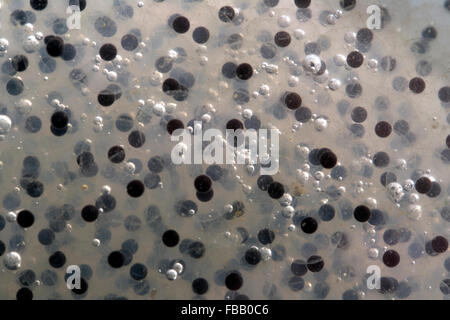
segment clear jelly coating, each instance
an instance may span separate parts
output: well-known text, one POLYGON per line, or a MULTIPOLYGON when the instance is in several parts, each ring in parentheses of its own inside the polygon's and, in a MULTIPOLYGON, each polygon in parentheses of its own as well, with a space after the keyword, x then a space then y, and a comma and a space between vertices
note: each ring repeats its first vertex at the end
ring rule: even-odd
MULTIPOLYGON (((0 6, 0 299, 446 299, 450 296, 450 259, 448 248, 450 229, 450 59, 449 50, 450 0, 394 1, 350 0, 303 1, 299 0, 2 0, 0 6), (259 154, 256 163, 200 162, 192 164, 174 162, 173 154, 188 152, 175 141, 181 129, 189 137, 199 130, 212 129, 225 151, 249 148, 250 143, 227 139, 224 131, 247 132, 267 129, 272 133, 261 141, 277 147, 271 156, 259 154), (68 287, 78 269, 78 287, 68 287), (276 172, 265 172, 273 165, 276 172)), ((208 149, 209 140, 200 141, 200 150, 208 149)))

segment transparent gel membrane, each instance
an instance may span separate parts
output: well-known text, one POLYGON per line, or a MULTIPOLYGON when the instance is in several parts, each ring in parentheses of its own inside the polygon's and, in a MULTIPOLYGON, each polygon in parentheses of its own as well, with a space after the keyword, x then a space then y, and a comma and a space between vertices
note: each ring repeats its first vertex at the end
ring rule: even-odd
MULTIPOLYGON (((22 287, 36 299, 388 299, 448 299, 449 271, 448 241, 450 216, 449 155, 449 48, 446 38, 450 15, 449 1, 312 1, 133 1, 89 1, 80 13, 80 29, 69 30, 66 25, 68 1, 51 2, 42 10, 34 10, 29 1, 3 1, 0 12, 1 95, 0 108, 0 197, 2 202, 0 239, 4 245, 1 270, 0 298, 14 300, 22 287), (279 171, 270 178, 282 185, 286 194, 274 200, 265 188, 258 187, 261 165, 223 164, 214 167, 204 164, 173 164, 170 155, 177 142, 171 141, 166 124, 173 119, 180 119, 186 129, 194 120, 203 121, 203 129, 214 128, 224 132, 230 119, 239 119, 245 128, 279 129, 279 171), (68 266, 80 265, 82 278, 89 288, 81 294, 68 289, 65 279, 68 266), (193 181, 203 173, 212 179, 213 198, 208 201, 199 200, 193 181), (47 36, 57 36, 77 50, 66 46, 62 56, 50 57, 47 36), (382 29, 367 30, 367 6, 379 5, 382 29), (222 69, 225 63, 249 64, 253 73, 246 81, 233 74, 236 68, 222 69), (316 152, 327 147, 338 159, 333 168, 324 168, 316 152), (381 289, 368 288, 369 266, 380 267, 381 289), (59 111, 68 115, 68 126, 52 131, 52 116, 59 111), (126 187, 135 179, 145 184, 144 194, 131 198, 126 187), (117 164, 107 157, 112 146, 122 146, 126 158, 117 164), (101 210, 93 223, 83 220, 82 211, 89 204, 101 210), (170 95, 162 90, 164 80, 174 78, 183 88, 170 95), (291 110, 284 102, 288 92, 299 94, 302 106, 291 110), (355 208, 362 205, 370 209, 370 218, 362 223, 355 218, 355 208), (180 238, 173 247, 165 245, 162 234, 174 229, 180 238), (355 50, 364 56, 361 66, 350 67, 346 57, 355 50), (223 6, 231 6, 235 16, 227 23, 218 18, 223 6), (34 219, 31 226, 21 227, 24 209, 30 211, 34 219), (49 260, 59 250, 66 259, 57 268, 49 260), (318 230, 306 233, 305 217, 314 218, 318 230), (306 274, 295 269, 294 260, 309 261, 306 274), (102 59, 114 53, 101 47, 112 43, 118 52, 111 62, 102 59), (237 289, 229 274, 240 273, 244 283, 237 289), (118 269, 111 266, 111 252, 120 251, 118 269), (198 277, 207 280, 207 292, 198 288, 198 277), (257 251, 257 264, 252 265, 249 250, 257 251), (188 31, 180 33, 186 26, 177 14, 189 19, 188 31), (380 121, 388 122, 388 127, 377 127, 380 121), (139 264, 146 266, 147 274, 142 274, 139 264)), ((221 17, 226 20, 230 11, 224 10, 221 17)))

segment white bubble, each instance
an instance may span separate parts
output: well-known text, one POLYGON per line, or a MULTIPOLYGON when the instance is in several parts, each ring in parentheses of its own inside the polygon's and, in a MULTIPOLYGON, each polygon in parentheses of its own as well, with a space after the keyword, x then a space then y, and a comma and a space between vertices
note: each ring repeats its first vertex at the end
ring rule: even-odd
POLYGON ((10 252, 6 254, 4 258, 4 264, 7 269, 12 270, 16 270, 20 268, 21 266, 21 257, 19 253, 15 252, 10 252))
POLYGON ((303 61, 303 66, 305 70, 314 74, 320 71, 322 65, 320 57, 314 54, 309 54, 311 55, 307 55, 303 61))
POLYGON ((176 280, 178 274, 176 270, 172 269, 169 269, 166 274, 168 280, 176 280))
POLYGON ((11 120, 8 116, 4 115, 0 115, 0 133, 1 135, 6 134, 10 131, 12 124, 11 120))

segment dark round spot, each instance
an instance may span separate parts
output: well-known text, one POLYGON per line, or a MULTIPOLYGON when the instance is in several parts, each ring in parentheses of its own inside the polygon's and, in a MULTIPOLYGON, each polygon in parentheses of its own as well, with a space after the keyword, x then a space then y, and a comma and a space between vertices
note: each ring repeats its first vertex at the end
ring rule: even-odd
POLYGON ((376 153, 375 154, 372 159, 374 166, 377 167, 381 168, 382 167, 387 167, 390 161, 389 155, 385 152, 381 151, 376 153))
POLYGON ((210 35, 209 30, 205 27, 201 26, 196 28, 195 28, 192 35, 193 39, 196 43, 202 44, 206 43, 209 39, 210 35))
POLYGON ((297 276, 304 276, 307 272, 308 271, 307 264, 305 261, 299 259, 292 261, 291 267, 290 269, 293 274, 297 276))
POLYGON ((108 159, 113 163, 121 163, 125 158, 125 151, 123 147, 119 146, 112 146, 108 151, 108 159))
POLYGON ((267 175, 261 175, 257 180, 257 184, 259 189, 263 191, 267 191, 270 185, 273 181, 273 179, 271 176, 267 175))
POLYGON ((257 248, 253 247, 249 249, 246 252, 244 257, 246 262, 251 265, 257 265, 261 260, 261 254, 259 250, 257 248))
POLYGON ((82 295, 87 292, 88 288, 88 284, 84 278, 82 277, 81 276, 80 283, 80 288, 74 288, 71 290, 73 294, 80 295, 82 295))
POLYGON ((175 209, 176 212, 182 216, 187 217, 191 216, 197 212, 198 208, 198 207, 195 202, 194 202, 190 200, 186 200, 184 201, 180 201, 176 204, 175 209), (192 212, 189 211, 193 210, 192 211, 192 212))
POLYGON ((28 182, 25 187, 25 189, 28 195, 33 198, 37 198, 41 196, 43 194, 44 190, 44 186, 40 181, 34 180, 35 181, 28 182))
POLYGON ((55 238, 55 233, 50 229, 42 229, 38 234, 38 240, 42 245, 47 246, 53 243, 53 242, 55 238))
POLYGON ((352 110, 351 115, 352 120, 357 123, 361 123, 365 121, 367 118, 367 111, 365 108, 358 106, 352 110))
POLYGON ((212 182, 210 178, 206 175, 201 175, 197 176, 194 182, 194 185, 197 191, 200 192, 206 192, 210 190, 212 185, 212 182))
POLYGON ((247 80, 251 78, 253 74, 253 68, 250 64, 246 63, 241 63, 243 64, 238 65, 236 69, 236 75, 239 79, 243 80, 247 80))
POLYGON ((35 133, 39 132, 42 126, 42 122, 40 118, 36 116, 29 116, 25 121, 25 130, 30 133, 35 133))
POLYGON ((88 222, 92 222, 96 220, 99 214, 99 212, 98 208, 92 205, 86 205, 83 209, 82 208, 81 215, 84 221, 88 222))
POLYGON ((393 245, 397 244, 400 240, 400 232, 394 229, 389 229, 384 232, 383 237, 384 242, 389 245, 393 245))
POLYGON ((427 193, 431 190, 432 184, 431 180, 429 178, 425 177, 420 177, 415 183, 415 187, 416 191, 422 194, 426 194, 427 193))
POLYGON ((59 129, 65 128, 68 124, 69 120, 69 118, 66 112, 60 111, 58 111, 54 113, 51 118, 51 123, 54 128, 59 129))
POLYGON ((17 291, 16 296, 16 300, 21 301, 29 301, 33 300, 33 294, 30 288, 23 287, 17 291))
POLYGON ((409 131, 409 124, 407 121, 403 120, 399 120, 395 122, 393 128, 395 133, 396 133, 399 135, 406 135, 409 131))
POLYGON ((159 184, 161 181, 161 177, 157 174, 152 173, 148 173, 144 178, 144 184, 147 188, 151 189, 155 189, 159 184))
POLYGON ((353 135, 354 135, 359 138, 363 137, 365 133, 365 129, 363 125, 357 123, 350 125, 350 127, 349 128, 353 135))
POLYGON ((288 285, 291 290, 295 292, 302 290, 304 287, 305 282, 304 279, 298 276, 292 276, 288 281, 288 285))
POLYGON ((196 278, 192 283, 192 288, 193 292, 199 295, 201 295, 205 294, 208 290, 209 286, 207 280, 203 278, 196 278))
POLYGON ((427 192, 427 196, 431 198, 437 197, 439 196, 441 192, 441 188, 440 184, 434 181, 433 180, 431 188, 429 192, 427 192))
POLYGON ((48 42, 46 42, 46 49, 49 56, 54 57, 58 57, 62 55, 63 54, 64 46, 64 42, 62 38, 55 36, 49 36, 48 38, 48 42))
POLYGON ((442 280, 439 286, 440 291, 446 296, 450 294, 450 279, 448 278, 443 280, 442 280))
POLYGON ((263 58, 266 59, 271 59, 275 57, 277 52, 277 50, 276 46, 270 43, 263 43, 260 48, 260 52, 263 58))
POLYGON ((275 238, 275 233, 271 230, 266 228, 259 231, 257 236, 260 243, 262 243, 264 246, 273 242, 275 238))
POLYGON ((172 78, 169 78, 165 80, 162 85, 162 91, 167 94, 167 95, 172 96, 180 89, 180 84, 177 80, 172 78))
POLYGON ((29 64, 27 57, 23 55, 17 55, 12 58, 11 63, 15 71, 20 72, 22 72, 26 70, 29 64))
POLYGON ((131 130, 133 127, 134 123, 133 119, 130 115, 126 114, 122 114, 118 116, 115 122, 116 127, 119 131, 123 132, 127 132, 131 130))
POLYGON ((355 207, 353 214, 355 219, 360 222, 364 222, 368 221, 371 216, 371 210, 366 206, 362 205, 355 207))
POLYGON ((129 182, 127 186, 127 191, 128 195, 134 198, 136 198, 140 197, 144 193, 145 187, 142 181, 138 180, 134 180, 130 182, 129 182))
POLYGON ((412 79, 411 79, 409 83, 409 89, 413 92, 418 94, 424 91, 426 86, 425 82, 422 78, 416 77, 412 79))
POLYGON ((95 21, 94 26, 97 32, 101 34, 102 36, 107 37, 111 37, 115 35, 117 31, 117 24, 110 18, 106 16, 101 16, 95 21))
POLYGON ((306 217, 302 219, 300 225, 301 228, 304 233, 311 234, 315 232, 316 231, 318 227, 318 223, 317 222, 314 218, 310 217, 306 217))
POLYGON ((178 233, 174 230, 167 230, 162 236, 162 240, 164 244, 168 247, 175 247, 179 242, 179 237, 178 233))
POLYGON ((319 161, 323 168, 330 169, 332 168, 336 165, 337 161, 337 156, 330 150, 326 148, 324 148, 319 150, 318 155, 319 161))
POLYGON ((350 67, 355 68, 356 68, 360 67, 363 63, 364 59, 363 55, 359 52, 358 51, 354 51, 350 53, 349 53, 347 57, 347 63, 350 67))
POLYGON ((396 266, 399 264, 400 260, 400 255, 394 250, 387 250, 383 255, 383 262, 386 266, 391 268, 396 266))
POLYGON ((117 48, 112 44, 109 43, 105 44, 100 48, 99 53, 101 58, 106 61, 112 61, 117 55, 117 48))
MULTIPOLYGON (((223 76, 230 79, 234 78, 236 76, 236 72, 237 66, 235 63, 231 62, 226 62, 222 67, 221 72, 223 76)), ((450 97, 450 94, 449 95, 450 97)))
POLYGON ((131 278, 137 281, 140 281, 146 278, 148 272, 146 266, 140 263, 135 263, 130 269, 130 274, 131 278))
POLYGON ((311 110, 307 107, 301 107, 296 110, 294 115, 296 120, 302 123, 306 123, 307 122, 311 119, 312 115, 312 114, 311 110))
POLYGON ((335 214, 335 211, 334 207, 328 204, 325 204, 321 206, 318 211, 318 214, 322 221, 330 221, 334 218, 335 214))
POLYGON ((240 120, 236 119, 232 119, 227 122, 226 127, 227 130, 231 130, 235 131, 240 129, 241 130, 245 129, 244 128, 243 124, 240 120))
POLYGON ((269 195, 272 199, 278 199, 282 197, 284 195, 285 191, 284 187, 281 183, 274 181, 269 186, 267 190, 269 195))
POLYGON ((357 83, 351 83, 346 86, 346 93, 348 97, 352 98, 356 98, 362 95, 362 87, 359 83, 355 82, 357 83))
POLYGON ((138 46, 139 45, 139 41, 137 37, 133 34, 129 33, 131 34, 127 34, 122 37, 121 42, 122 48, 127 51, 131 51, 135 50, 138 46))
POLYGON ((294 0, 295 5, 299 8, 303 8, 301 9, 308 8, 310 6, 311 2, 311 0, 294 0))
POLYGON ((223 22, 227 22, 226 23, 230 22, 234 19, 235 15, 235 12, 233 8, 229 6, 224 6, 219 9, 218 14, 219 19, 223 22))
POLYGON ((63 18, 58 18, 54 20, 53 25, 53 31, 55 34, 62 35, 68 32, 69 30, 69 28, 67 26, 67 20, 63 18))
POLYGON ((18 275, 18 279, 19 283, 23 286, 32 286, 36 279, 36 275, 34 271, 29 269, 23 271, 18 275))
POLYGON ((442 253, 448 250, 448 241, 445 237, 441 236, 436 236, 436 237, 432 239, 431 244, 432 249, 436 252, 438 253, 442 253))
POLYGON ((351 289, 344 291, 342 295, 342 300, 359 300, 358 294, 355 290, 351 289))
POLYGON ((61 58, 65 61, 70 61, 74 59, 77 53, 76 48, 71 44, 64 44, 63 48, 63 52, 61 58))
POLYGON ((170 71, 171 70, 173 66, 173 62, 172 58, 165 56, 161 56, 163 57, 159 57, 155 62, 155 67, 158 71, 162 73, 166 73, 170 71))
POLYGON ((384 172, 380 177, 380 183, 384 186, 386 186, 393 182, 396 182, 397 180, 397 178, 395 174, 391 172, 384 172))
POLYGON ((182 34, 187 32, 188 31, 190 27, 190 23, 188 19, 185 17, 183 16, 179 16, 175 18, 172 23, 172 26, 175 32, 182 34))
POLYGON ((187 249, 188 253, 192 258, 197 259, 201 258, 204 255, 205 251, 205 247, 203 243, 199 241, 194 241, 190 243, 187 249))
POLYGON ((292 110, 294 110, 300 107, 302 102, 300 95, 294 92, 287 92, 283 97, 284 102, 287 107, 292 110))
POLYGON ((140 131, 136 130, 130 133, 128 137, 128 141, 131 146, 135 148, 139 148, 142 147, 145 143, 146 139, 144 133, 140 131))
POLYGON ((387 137, 391 134, 392 130, 392 125, 385 121, 379 121, 375 126, 375 131, 376 135, 382 138, 386 138, 387 137))
POLYGON ((447 164, 450 164, 450 148, 445 148, 447 149, 444 149, 441 153, 440 157, 443 162, 447 164))
POLYGON ((243 283, 243 279, 241 275, 241 274, 236 271, 237 272, 231 272, 230 275, 229 273, 225 279, 225 284, 228 289, 232 291, 236 291, 240 289, 242 287, 243 283))
POLYGON ((280 31, 276 33, 274 37, 274 43, 279 47, 286 47, 290 44, 291 40, 291 38, 290 34, 284 31, 280 31))
POLYGON ((164 164, 163 159, 159 156, 155 156, 151 158, 150 158, 148 162, 147 161, 147 166, 150 171, 154 173, 158 173, 162 172, 164 168, 164 164))
POLYGON ((440 88, 438 92, 438 98, 444 103, 450 103, 450 88, 449 86, 445 86, 445 87, 440 88))
POLYGON ((394 293, 397 289, 399 285, 398 281, 394 278, 390 277, 381 277, 380 280, 380 287, 379 291, 381 294, 385 294, 394 293))
POLYGON ((381 69, 383 69, 385 71, 393 71, 397 65, 397 60, 394 58, 390 56, 386 56, 382 58, 381 57, 380 63, 381 69))
POLYGON ((38 11, 43 10, 47 7, 48 3, 48 0, 30 0, 30 5, 34 10, 38 11))
MULTIPOLYGON (((138 217, 134 215, 130 215, 126 217, 124 221, 124 226, 127 231, 133 232, 139 230, 139 229, 141 226, 141 219, 138 217)), ((124 247, 123 249, 125 249, 124 247)))
POLYGON ((184 129, 184 125, 182 121, 178 119, 173 119, 169 121, 168 122, 166 128, 168 133, 171 135, 177 130, 180 129, 184 129))
POLYGON ((24 84, 23 84, 22 80, 21 80, 17 78, 13 78, 9 80, 6 85, 6 89, 9 95, 15 96, 19 95, 23 92, 24 88, 24 84))
POLYGON ((324 262, 321 256, 313 255, 307 259, 307 267, 309 271, 314 272, 318 272, 322 270, 324 266, 324 262))
POLYGON ((24 211, 20 211, 17 216, 17 223, 23 228, 28 228, 32 226, 34 222, 35 219, 33 213, 27 210, 22 210, 24 211))
POLYGON ((422 37, 426 39, 433 40, 437 37, 437 29, 432 26, 430 26, 423 29, 422 33, 422 37))
POLYGON ((373 39, 373 33, 370 29, 366 28, 361 28, 357 33, 356 38, 359 43, 366 45, 371 43, 373 39))
POLYGON ((197 198, 202 202, 206 202, 210 201, 213 197, 214 196, 214 192, 213 189, 211 189, 205 192, 198 192, 197 190, 196 194, 197 198))
POLYGON ((66 262, 66 257, 64 253, 60 251, 56 251, 56 252, 52 254, 49 258, 49 264, 54 268, 61 268, 66 262))
POLYGON ((123 253, 120 251, 114 251, 110 253, 108 257, 108 261, 109 265, 113 268, 119 268, 123 266, 125 261, 125 257, 123 253))

